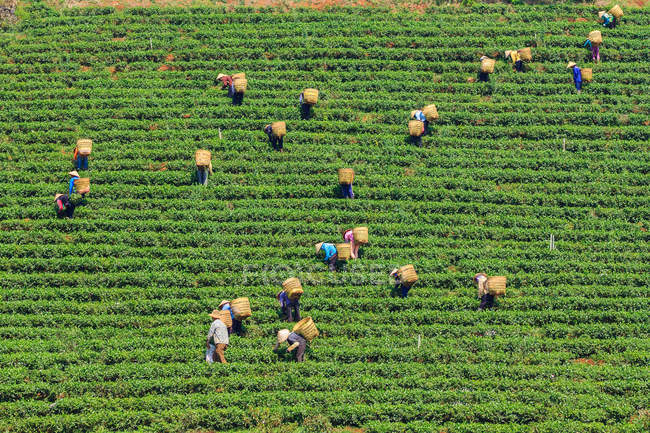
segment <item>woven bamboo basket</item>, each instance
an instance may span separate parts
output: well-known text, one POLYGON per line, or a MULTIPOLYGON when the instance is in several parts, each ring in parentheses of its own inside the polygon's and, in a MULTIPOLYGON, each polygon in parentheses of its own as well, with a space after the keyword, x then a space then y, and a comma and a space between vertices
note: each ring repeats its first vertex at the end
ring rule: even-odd
POLYGON ((353 228, 353 237, 355 242, 358 243, 368 243, 368 227, 355 227, 357 228, 353 228))
POLYGON ((78 194, 84 194, 89 193, 90 189, 90 179, 88 178, 78 178, 74 180, 74 185, 78 194))
POLYGON ((223 310, 218 312, 218 319, 222 321, 228 328, 232 327, 232 318, 229 310, 223 310))
POLYGON ((532 51, 530 47, 528 47, 521 49, 517 50, 520 56, 520 59, 524 61, 532 61, 532 51))
POLYGON ((299 298, 304 292, 300 280, 294 277, 286 280, 282 283, 282 286, 285 291, 290 299, 294 300, 299 298))
POLYGON ((246 296, 241 298, 238 298, 231 301, 230 304, 236 319, 241 320, 245 319, 251 316, 251 309, 249 300, 246 296))
POLYGON ((277 137, 282 137, 286 135, 286 124, 283 120, 279 122, 273 122, 271 125, 272 130, 272 134, 277 137))
POLYGON ((488 289, 490 295, 498 296, 505 295, 506 291, 506 276, 495 276, 493 277, 489 277, 487 281, 488 289))
POLYGON ((617 20, 623 17, 624 14, 620 6, 617 4, 609 10, 609 13, 614 16, 615 16, 617 20))
POLYGON ((483 60, 482 59, 480 70, 485 73, 494 73, 495 61, 494 59, 487 58, 483 60))
POLYGON ((581 71, 581 73, 583 81, 587 82, 591 82, 593 77, 593 72, 592 68, 583 68, 581 71))
POLYGON ((438 119, 439 117, 437 109, 435 105, 431 104, 424 107, 422 111, 428 121, 432 121, 438 119))
POLYGON ((422 135, 423 133, 423 122, 422 122, 418 120, 410 120, 408 124, 409 133, 411 136, 418 137, 422 135))
POLYGON ((350 168, 340 168, 342 169, 338 169, 338 176, 339 184, 352 184, 354 179, 354 170, 350 168))
POLYGON ((317 89, 309 88, 308 88, 303 91, 303 99, 304 103, 311 105, 315 105, 318 101, 319 92, 317 89))
POLYGON ((412 285, 417 282, 419 278, 415 270, 413 265, 409 264, 401 267, 398 270, 398 275, 400 278, 401 282, 407 285, 412 285))
POLYGON ((238 73, 231 75, 231 77, 233 81, 237 79, 244 79, 246 78, 245 73, 241 72, 243 73, 238 73))
POLYGON ((233 81, 234 86, 236 94, 237 93, 245 93, 245 92, 247 88, 247 80, 244 78, 238 78, 233 81))
POLYGON ((211 152, 207 150, 197 150, 195 153, 195 157, 196 165, 200 167, 209 166, 211 161, 211 152))
POLYGON ((79 155, 86 156, 91 154, 92 146, 92 140, 88 139, 80 139, 78 140, 77 141, 77 147, 79 155))
POLYGON ((314 322, 311 317, 306 317, 301 320, 295 324, 292 331, 301 335, 310 342, 320 334, 314 322))
POLYGON ((591 42, 592 44, 596 45, 600 45, 603 41, 601 32, 598 30, 594 30, 596 31, 591 31, 588 36, 588 38, 591 42))
POLYGON ((336 246, 336 248, 338 256, 338 260, 346 260, 350 259, 351 255, 351 247, 349 243, 342 243, 334 245, 336 246))

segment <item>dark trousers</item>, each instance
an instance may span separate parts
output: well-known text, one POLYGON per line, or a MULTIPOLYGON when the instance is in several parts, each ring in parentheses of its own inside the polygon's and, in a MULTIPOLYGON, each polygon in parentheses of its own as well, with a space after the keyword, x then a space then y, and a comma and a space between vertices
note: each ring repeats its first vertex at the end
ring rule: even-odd
POLYGON ((300 342, 299 345, 296 350, 296 361, 299 362, 304 362, 304 355, 306 348, 306 342, 300 342))
POLYGON ((479 306, 479 310, 483 310, 487 308, 492 308, 494 305, 494 301, 495 297, 494 296, 489 294, 486 294, 481 297, 481 302, 479 306))
POLYGON ((269 137, 272 146, 275 150, 279 151, 283 149, 283 138, 285 137, 277 137, 271 134, 269 137))
POLYGON ((575 86, 578 91, 580 91, 582 87, 582 82, 580 81, 575 81, 575 86))
POLYGON ((77 155, 77 158, 75 166, 78 170, 87 170, 88 168, 88 156, 77 155))
POLYGON ((424 129, 423 135, 428 135, 429 133, 429 121, 427 120, 423 121, 424 129))
POLYGON ((299 308, 299 304, 300 303, 296 302, 284 306, 282 309, 283 313, 287 317, 287 321, 292 322, 297 322, 301 320, 299 308))
POLYGON ((300 107, 301 115, 301 119, 304 120, 309 119, 311 116, 311 106, 310 104, 302 103, 300 107))
POLYGON ((515 62, 515 68, 517 72, 522 72, 522 68, 523 64, 521 60, 519 60, 515 62))
POLYGON ((232 94, 232 104, 235 105, 240 105, 243 103, 244 93, 243 93, 236 92, 232 94))
POLYGON ((328 267, 330 271, 335 272, 336 272, 336 265, 338 258, 338 254, 334 254, 333 256, 328 259, 328 267))
POLYGON ((198 170, 197 168, 197 177, 198 183, 203 185, 207 185, 208 175, 208 170, 199 168, 198 170))
POLYGON ((422 147, 422 136, 411 136, 411 139, 413 143, 419 147, 422 147))
POLYGON ((484 82, 488 82, 489 80, 489 73, 485 72, 479 72, 478 79, 478 81, 484 82))
POLYGON ((609 28, 612 29, 614 29, 616 26, 616 17, 612 17, 612 19, 609 24, 609 28))
POLYGON ((395 291, 399 293, 400 293, 400 297, 405 298, 407 298, 408 292, 410 290, 410 286, 400 283, 397 283, 395 286, 395 291))
POLYGON ((59 210, 57 205, 57 216, 58 218, 62 218, 66 217, 69 218, 73 218, 74 208, 75 210, 75 205, 71 203, 69 205, 62 210, 59 210))
POLYGON ((352 188, 352 184, 341 184, 341 187, 343 198, 354 198, 354 194, 352 188))
POLYGON ((238 320, 234 319, 232 321, 232 332, 240 336, 242 335, 242 322, 238 320))

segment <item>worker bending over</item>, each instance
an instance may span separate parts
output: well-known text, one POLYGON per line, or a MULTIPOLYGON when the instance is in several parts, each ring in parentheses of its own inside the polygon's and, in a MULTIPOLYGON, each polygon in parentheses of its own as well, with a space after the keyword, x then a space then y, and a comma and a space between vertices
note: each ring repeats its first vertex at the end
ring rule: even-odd
POLYGON ((69 196, 64 194, 55 194, 55 206, 58 218, 64 218, 62 217, 72 218, 74 212, 75 206, 69 198, 69 196))
POLYGON ((338 258, 338 254, 335 245, 328 243, 321 242, 315 245, 317 255, 321 250, 325 252, 324 262, 328 264, 329 271, 336 272, 336 265, 338 258))
POLYGON ((488 284, 488 278, 486 274, 482 273, 479 273, 474 276, 474 281, 477 285, 478 289, 478 297, 481 301, 479 307, 477 311, 482 311, 487 308, 493 308, 495 296, 489 293, 488 284))
POLYGON ((299 297, 292 299, 289 297, 285 290, 281 290, 276 296, 281 308, 282 312, 286 317, 288 322, 296 322, 300 321, 300 308, 299 297))
POLYGON ((272 146, 274 150, 281 152, 284 152, 283 145, 283 136, 278 136, 273 133, 272 125, 270 124, 269 124, 265 126, 264 131, 267 135, 272 146))
POLYGON ((359 248, 361 244, 357 242, 355 242, 354 238, 353 229, 348 229, 343 231, 343 238, 344 242, 350 243, 351 254, 351 258, 356 260, 359 256, 359 248))
POLYGON ((572 69, 573 77, 574 84, 577 91, 577 93, 581 93, 582 83, 582 77, 581 70, 577 65, 575 62, 569 62, 567 66, 568 69, 572 69))
POLYGON ((289 345, 286 351, 291 352, 297 348, 296 355, 296 362, 304 362, 304 353, 306 349, 307 344, 307 340, 302 336, 294 332, 291 332, 287 329, 283 329, 277 332, 277 342, 272 350, 275 352, 281 344, 286 341, 289 345))
POLYGON ((394 293, 398 293, 401 298, 407 298, 408 292, 413 285, 402 281, 398 273, 398 269, 394 268, 390 273, 389 276, 394 278, 395 285, 394 288, 394 293))

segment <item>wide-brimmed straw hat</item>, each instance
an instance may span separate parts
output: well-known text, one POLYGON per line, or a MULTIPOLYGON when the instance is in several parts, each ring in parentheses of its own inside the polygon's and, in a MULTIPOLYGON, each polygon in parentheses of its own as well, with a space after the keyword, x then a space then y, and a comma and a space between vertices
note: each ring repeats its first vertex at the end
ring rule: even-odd
POLYGON ((484 273, 478 273, 473 277, 474 281, 478 281, 476 280, 481 276, 488 278, 486 277, 488 276, 484 273))
POLYGON ((213 319, 218 319, 220 316, 220 311, 216 309, 211 313, 209 314, 209 318, 210 317, 213 319))
POLYGON ((604 11, 599 11, 598 14, 599 18, 603 18, 601 17, 607 13, 604 11))
POLYGON ((398 271, 398 268, 394 268, 390 273, 389 275, 391 276, 395 275, 398 271))
POLYGON ((511 50, 506 50, 505 53, 505 58, 508 58, 510 56, 511 50))
POLYGON ((220 304, 219 303, 219 308, 220 308, 226 304, 230 303, 229 302, 228 300, 222 300, 220 304))
POLYGON ((68 173, 71 176, 76 177, 80 177, 80 176, 76 170, 74 170, 68 173))
POLYGON ((58 193, 60 194, 55 194, 55 201, 61 196, 63 196, 63 194, 58 193))
POLYGON ((568 63, 566 68, 571 68, 577 65, 576 64, 575 62, 574 62, 570 62, 568 63))
POLYGON ((484 55, 485 56, 481 56, 479 60, 481 61, 488 58, 488 57, 484 55))
POLYGON ((323 244, 323 242, 318 242, 320 243, 315 244, 315 249, 317 253, 319 252, 323 244))
POLYGON ((287 340, 289 335, 290 335, 290 331, 287 329, 282 329, 278 331, 277 336, 277 341, 278 343, 282 343, 286 341, 287 340))
POLYGON ((417 110, 412 110, 410 114, 410 117, 413 118, 414 118, 415 114, 416 114, 417 110))
POLYGON ((220 79, 226 75, 224 74, 218 74, 217 79, 220 79))

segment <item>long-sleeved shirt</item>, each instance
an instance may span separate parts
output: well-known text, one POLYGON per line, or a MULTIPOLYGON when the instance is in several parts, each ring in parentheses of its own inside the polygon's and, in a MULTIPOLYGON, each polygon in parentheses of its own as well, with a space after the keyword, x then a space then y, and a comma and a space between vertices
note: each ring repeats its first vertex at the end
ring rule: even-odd
POLYGON ((325 251, 325 256, 324 261, 326 262, 333 256, 338 253, 337 252, 336 248, 333 244, 327 243, 323 243, 322 247, 321 245, 321 250, 325 251))
POLYGON ((573 69, 573 76, 574 82, 581 82, 582 80, 581 70, 578 66, 574 66, 573 69))
POLYGON ((296 346, 302 344, 306 345, 307 343, 306 339, 300 335, 294 332, 290 332, 289 337, 288 336, 287 341, 290 346, 290 347, 296 345, 296 346))
POLYGON ((62 195, 56 199, 57 208, 60 210, 62 210, 66 207, 70 205, 69 197, 66 195, 62 195))
POLYGON ((215 344, 229 344, 229 338, 227 328, 225 324, 221 320, 217 319, 212 322, 212 323, 208 333, 208 339, 212 339, 215 344))
POLYGON ((418 120, 424 122, 427 120, 425 115, 424 115, 423 111, 419 110, 417 110, 414 114, 413 118, 416 120, 418 120))
POLYGON ((231 307, 230 304, 227 304, 222 307, 222 310, 226 310, 230 311, 231 319, 234 320, 235 320, 235 317, 231 307))
POLYGON ((294 300, 289 299, 287 292, 283 290, 280 294, 279 298, 279 302, 282 308, 289 306, 299 305, 299 301, 298 299, 294 300))
POLYGON ((602 16, 603 22, 603 26, 607 27, 609 26, 611 21, 612 21, 612 15, 606 13, 602 16))
POLYGON ((518 52, 516 51, 511 51, 510 54, 511 59, 513 63, 513 64, 520 60, 520 56, 518 52))
POLYGON ((487 282, 488 278, 482 275, 477 278, 478 292, 478 296, 479 298, 483 296, 484 295, 489 293, 487 282))
POLYGON ((233 81, 232 76, 229 76, 227 75, 222 77, 218 80, 222 81, 223 87, 224 89, 227 88, 233 84, 233 81))
POLYGON ((74 189, 74 181, 77 179, 79 179, 79 177, 75 176, 71 178, 69 182, 69 195, 71 195, 73 193, 74 189))

